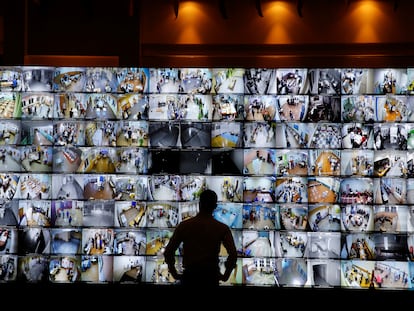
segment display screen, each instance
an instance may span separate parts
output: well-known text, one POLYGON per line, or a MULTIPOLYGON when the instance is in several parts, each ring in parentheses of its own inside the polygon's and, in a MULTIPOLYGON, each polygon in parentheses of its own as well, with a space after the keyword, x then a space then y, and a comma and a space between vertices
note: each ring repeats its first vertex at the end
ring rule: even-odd
MULTIPOLYGON (((164 261, 163 252, 177 224, 197 215, 199 195, 206 188, 215 190, 219 201, 213 217, 231 228, 238 253, 237 267, 223 286, 262 286, 409 290, 414 288, 414 167, 413 163, 414 151, 414 69, 407 68, 129 68, 10 66, 0 68, 0 282, 103 283, 131 283, 176 284, 164 261)), ((177 269, 181 269, 182 247, 177 250, 177 269)), ((224 249, 220 253, 220 269, 224 270, 225 254, 224 249)))

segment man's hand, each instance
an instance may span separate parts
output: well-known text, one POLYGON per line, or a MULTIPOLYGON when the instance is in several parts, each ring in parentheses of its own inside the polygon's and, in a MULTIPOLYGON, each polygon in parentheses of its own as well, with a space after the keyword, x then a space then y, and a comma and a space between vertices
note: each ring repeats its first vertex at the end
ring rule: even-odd
POLYGON ((178 281, 182 279, 183 276, 181 275, 183 274, 177 273, 173 274, 172 273, 173 278, 178 281))
POLYGON ((177 281, 182 279, 182 274, 178 273, 178 272, 175 267, 176 266, 172 266, 168 268, 170 269, 169 270, 172 277, 176 280, 177 280, 177 281))
POLYGON ((219 280, 223 282, 225 282, 229 279, 230 273, 226 273, 224 274, 220 273, 219 276, 219 280))

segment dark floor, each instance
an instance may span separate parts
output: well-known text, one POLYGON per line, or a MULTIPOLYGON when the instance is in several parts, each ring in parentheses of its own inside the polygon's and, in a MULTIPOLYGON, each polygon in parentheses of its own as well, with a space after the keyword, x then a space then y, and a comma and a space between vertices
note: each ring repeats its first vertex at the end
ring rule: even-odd
POLYGON ((341 309, 345 306, 364 306, 363 309, 371 310, 382 309, 386 305, 392 308, 404 308, 414 297, 414 291, 397 291, 385 290, 381 291, 361 290, 294 288, 257 287, 221 287, 215 291, 197 288, 185 289, 176 286, 166 285, 108 284, 52 284, 6 283, 0 285, 0 291, 3 297, 2 304, 19 308, 24 307, 36 308, 41 307, 46 309, 51 307, 56 308, 70 305, 72 310, 104 307, 106 310, 113 307, 122 310, 154 309, 152 310, 172 309, 172 310, 193 308, 198 309, 214 308, 216 310, 261 310, 264 306, 268 310, 300 310, 313 309, 334 311, 341 309))

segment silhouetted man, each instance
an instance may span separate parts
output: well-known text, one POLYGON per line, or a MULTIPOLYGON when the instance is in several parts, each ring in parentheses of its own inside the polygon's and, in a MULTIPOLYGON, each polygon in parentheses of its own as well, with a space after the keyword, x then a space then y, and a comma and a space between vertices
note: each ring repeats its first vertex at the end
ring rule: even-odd
POLYGON ((220 281, 227 281, 236 265, 237 257, 237 252, 232 234, 230 228, 225 224, 217 220, 213 216, 213 212, 217 204, 217 194, 213 191, 208 189, 201 192, 199 203, 199 211, 197 215, 189 219, 183 221, 175 228, 174 232, 167 245, 164 254, 165 260, 171 274, 176 280, 180 280, 182 285, 187 286, 218 286, 220 281), (176 252, 182 242, 182 254, 183 274, 178 273, 175 265, 176 261, 176 252), (219 256, 221 245, 223 245, 227 251, 227 257, 225 263, 225 270, 222 274, 219 267, 219 256))

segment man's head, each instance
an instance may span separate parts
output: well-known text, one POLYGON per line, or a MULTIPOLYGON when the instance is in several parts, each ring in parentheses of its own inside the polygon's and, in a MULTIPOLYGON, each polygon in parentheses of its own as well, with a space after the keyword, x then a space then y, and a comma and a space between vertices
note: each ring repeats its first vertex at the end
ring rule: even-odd
POLYGON ((199 208, 200 212, 207 213, 212 213, 216 207, 217 205, 217 199, 218 201, 217 195, 213 190, 207 189, 200 194, 199 208))

